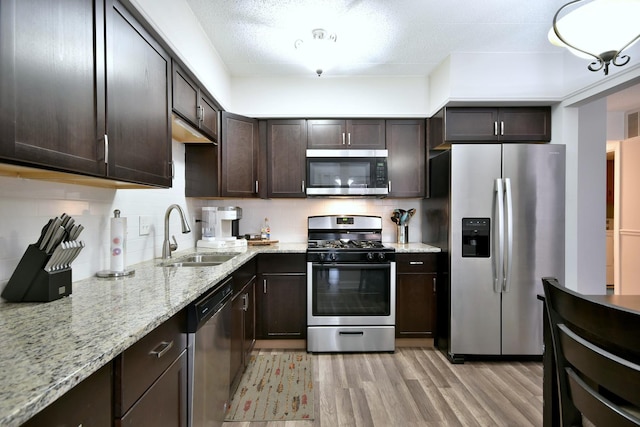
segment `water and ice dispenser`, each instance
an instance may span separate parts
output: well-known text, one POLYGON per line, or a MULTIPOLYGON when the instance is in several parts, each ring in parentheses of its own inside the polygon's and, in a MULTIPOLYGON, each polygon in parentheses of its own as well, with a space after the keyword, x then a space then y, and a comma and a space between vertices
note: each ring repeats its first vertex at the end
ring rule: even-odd
POLYGON ((490 218, 462 218, 462 257, 490 257, 490 218))

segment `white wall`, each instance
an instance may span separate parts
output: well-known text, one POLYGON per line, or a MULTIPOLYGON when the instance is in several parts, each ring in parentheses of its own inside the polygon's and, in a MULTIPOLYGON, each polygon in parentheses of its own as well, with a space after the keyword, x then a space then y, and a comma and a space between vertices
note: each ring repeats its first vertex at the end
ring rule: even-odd
MULTIPOLYGON (((172 189, 116 190, 17 178, 0 177, 0 215, 4 218, 0 223, 0 290, 6 284, 28 245, 36 242, 44 225, 51 218, 66 212, 85 228, 79 239, 87 245, 72 265, 73 281, 92 276, 99 270, 109 269, 109 218, 113 216, 113 209, 119 209, 122 216, 127 218, 127 242, 126 261, 127 265, 161 256, 163 237, 164 212, 170 204, 178 203, 186 210, 193 229, 194 225, 192 219, 199 211, 200 201, 184 198, 184 145, 173 142, 173 148, 176 178, 172 189), (152 218, 151 233, 146 236, 139 236, 139 218, 142 214, 152 218)), ((181 249, 194 247, 196 233, 181 235, 178 215, 174 211, 171 215, 170 232, 175 235, 181 249)))
POLYGON ((229 72, 211 43, 185 0, 130 0, 133 5, 154 28, 215 98, 227 110, 231 100, 229 72))
POLYGON ((563 82, 562 53, 477 53, 453 52, 432 74, 431 87, 430 116, 447 103, 466 102, 501 102, 516 103, 529 102, 546 103, 559 101, 564 93, 563 82))
POLYGON ((421 117, 426 118, 428 113, 428 81, 426 77, 420 76, 390 77, 336 77, 326 76, 318 77, 310 71, 309 77, 294 77, 262 78, 236 77, 232 78, 232 93, 233 101, 230 111, 252 117, 421 117))

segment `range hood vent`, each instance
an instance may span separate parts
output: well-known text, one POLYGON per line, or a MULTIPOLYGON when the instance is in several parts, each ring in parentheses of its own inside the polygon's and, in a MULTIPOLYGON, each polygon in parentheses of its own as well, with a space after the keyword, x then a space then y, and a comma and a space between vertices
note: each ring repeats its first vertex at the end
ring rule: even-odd
POLYGON ((172 138, 177 141, 183 143, 208 143, 216 145, 218 144, 216 143, 201 133, 187 122, 181 118, 174 114, 172 114, 172 138))

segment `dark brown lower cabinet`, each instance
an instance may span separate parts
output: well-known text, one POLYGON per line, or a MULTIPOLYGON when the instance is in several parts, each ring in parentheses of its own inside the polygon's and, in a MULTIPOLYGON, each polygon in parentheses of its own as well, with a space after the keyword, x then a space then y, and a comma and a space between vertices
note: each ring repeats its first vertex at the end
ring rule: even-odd
POLYGON ((238 385, 245 369, 249 362, 250 354, 253 349, 255 342, 255 290, 256 276, 254 274, 249 281, 242 286, 239 292, 234 295, 231 304, 232 313, 231 328, 231 338, 230 395, 232 396, 238 385))
POLYGON ((112 382, 113 364, 109 363, 103 367, 73 388, 53 403, 24 424, 23 427, 39 427, 84 426, 107 427, 112 426, 112 382))
POLYGON ((183 310, 159 326, 114 359, 114 402, 115 426, 134 426, 138 427, 153 426, 181 427, 187 425, 187 363, 186 314, 183 310))
POLYGON ((115 426, 141 427, 146 426, 187 427, 187 351, 183 350, 179 358, 164 372, 122 418, 116 420, 115 426))
POLYGON ((436 287, 437 275, 435 254, 396 254, 397 279, 396 324, 396 338, 430 338, 435 336, 436 320, 436 287))
POLYGON ((257 339, 301 339, 306 337, 306 263, 305 254, 260 254, 258 258, 258 281, 256 285, 257 317, 257 339))

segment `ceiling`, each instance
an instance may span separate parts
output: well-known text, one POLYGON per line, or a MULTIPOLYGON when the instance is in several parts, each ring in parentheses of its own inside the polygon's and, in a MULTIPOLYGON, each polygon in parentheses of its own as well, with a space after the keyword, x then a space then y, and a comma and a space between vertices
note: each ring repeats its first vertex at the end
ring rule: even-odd
MULTIPOLYGON (((310 38, 312 29, 322 28, 337 36, 335 47, 340 59, 331 67, 324 70, 322 78, 337 76, 427 76, 452 52, 557 52, 560 48, 549 44, 547 36, 554 14, 568 0, 446 0, 186 0, 232 76, 303 76, 314 75, 312 69, 302 63, 300 51, 293 47, 297 39, 310 38)), ((610 110, 636 108, 640 99, 640 85, 610 97, 610 110), (635 96, 626 96, 628 91, 635 96)))

